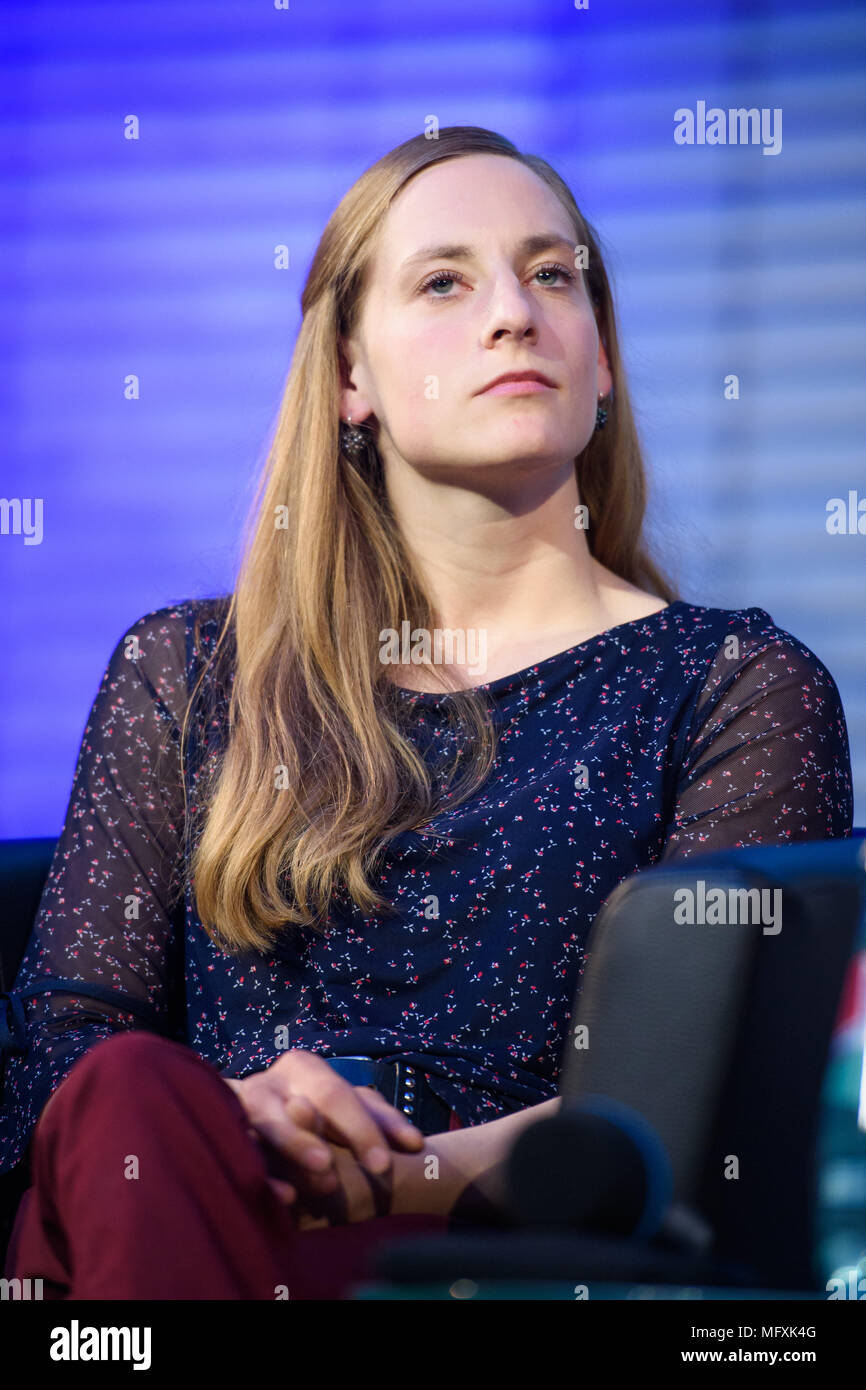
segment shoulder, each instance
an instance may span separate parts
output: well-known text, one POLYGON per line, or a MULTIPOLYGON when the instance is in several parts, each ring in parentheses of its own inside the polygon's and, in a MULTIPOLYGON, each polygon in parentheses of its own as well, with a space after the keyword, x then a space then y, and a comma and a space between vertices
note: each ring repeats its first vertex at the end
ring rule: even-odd
POLYGON ((679 651, 684 665, 699 679, 702 675, 711 687, 748 675, 757 684, 784 677, 788 680, 799 675, 836 687, 832 675, 818 655, 801 639, 776 623, 767 611, 759 607, 732 609, 681 603, 677 605, 677 625, 682 635, 679 651))
POLYGON ((103 677, 103 686, 112 695, 120 694, 140 708, 143 698, 162 707, 175 719, 180 719, 193 679, 216 648, 231 596, 221 595, 216 597, 188 599, 150 610, 132 621, 116 640, 103 677))
POLYGON ((680 651, 690 675, 679 752, 683 757, 689 744, 694 755, 714 743, 779 737, 798 762, 817 750, 843 775, 850 758, 847 725, 841 697, 834 678, 820 657, 800 638, 775 623, 770 614, 758 607, 734 610, 684 605, 683 622, 690 638, 680 651))
POLYGON ((780 625, 761 607, 733 610, 683 605, 681 620, 690 637, 683 647, 693 675, 671 761, 676 773, 677 795, 689 793, 689 813, 680 812, 679 836, 686 824, 703 827, 699 840, 710 834, 713 818, 734 818, 741 827, 739 836, 770 835, 773 839, 833 838, 850 834, 853 817, 852 774, 847 724, 839 690, 825 663, 805 642, 780 625))
POLYGON ((161 656, 166 662, 187 666, 191 656, 208 655, 216 644, 228 610, 231 595, 221 595, 214 597, 187 599, 149 611, 132 621, 116 643, 115 654, 133 652, 147 659, 161 656))

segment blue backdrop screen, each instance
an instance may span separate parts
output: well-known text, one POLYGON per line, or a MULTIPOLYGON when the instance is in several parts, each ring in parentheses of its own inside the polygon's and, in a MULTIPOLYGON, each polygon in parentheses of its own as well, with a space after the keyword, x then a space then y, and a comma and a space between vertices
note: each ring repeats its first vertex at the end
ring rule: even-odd
POLYGON ((494 128, 559 168, 603 239, 615 285, 627 369, 652 478, 651 535, 688 601, 721 606, 759 606, 818 653, 840 685, 851 737, 858 823, 866 822, 865 534, 828 534, 828 499, 864 499, 864 60, 866 15, 857 4, 571 4, 566 0, 444 0, 409 8, 401 0, 173 3, 5 3, 0 104, 2 499, 0 640, 4 677, 0 693, 1 837, 59 833, 85 719, 112 647, 137 617, 164 604, 232 587, 242 526, 271 433, 298 325, 300 285, 331 209, 368 163, 436 120, 494 128), (709 111, 745 107, 768 113, 758 144, 700 142, 709 111), (675 112, 694 113, 694 143, 677 141, 675 112), (128 376, 139 378, 138 399, 124 396, 128 376), (288 266, 275 265, 275 246, 288 247, 288 266))

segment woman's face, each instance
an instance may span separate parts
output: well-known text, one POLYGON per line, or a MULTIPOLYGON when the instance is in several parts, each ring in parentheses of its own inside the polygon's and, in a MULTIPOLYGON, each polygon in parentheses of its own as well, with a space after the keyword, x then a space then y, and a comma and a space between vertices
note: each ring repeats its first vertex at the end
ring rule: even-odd
POLYGON ((522 163, 497 155, 473 154, 434 165, 415 176, 394 200, 380 228, 356 335, 342 345, 350 368, 349 385, 343 392, 341 413, 358 423, 375 415, 379 450, 386 464, 396 456, 421 471, 441 477, 460 469, 487 469, 508 462, 561 465, 574 459, 588 443, 594 428, 598 394, 610 391, 611 378, 592 307, 575 260, 575 235, 567 213, 549 186, 522 163), (538 370, 553 383, 551 388, 513 394, 483 389, 502 373, 538 370))

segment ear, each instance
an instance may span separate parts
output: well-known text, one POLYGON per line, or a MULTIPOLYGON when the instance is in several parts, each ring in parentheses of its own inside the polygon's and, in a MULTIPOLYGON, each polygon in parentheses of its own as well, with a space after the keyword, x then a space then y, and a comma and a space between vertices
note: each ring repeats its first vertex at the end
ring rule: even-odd
POLYGON ((597 305, 594 310, 598 332, 599 343, 597 364, 598 368, 598 390, 601 395, 606 396, 611 392, 613 385, 613 380, 604 339, 603 327, 600 321, 600 314, 597 305))
POLYGON ((353 424, 359 424, 370 416, 372 409, 365 394, 353 380, 353 376, 363 375, 356 367, 355 347, 352 341, 341 337, 338 341, 338 358, 340 382, 340 398, 339 411, 341 419, 351 418, 353 424))

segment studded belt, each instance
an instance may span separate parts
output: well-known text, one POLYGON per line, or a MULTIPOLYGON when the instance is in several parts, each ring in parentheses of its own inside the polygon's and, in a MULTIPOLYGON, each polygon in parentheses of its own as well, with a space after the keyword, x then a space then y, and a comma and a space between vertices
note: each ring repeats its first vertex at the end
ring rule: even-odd
POLYGON ((403 1112, 412 1123, 425 1135, 443 1132, 449 1128, 452 1108, 434 1093, 425 1079, 424 1073, 415 1065, 398 1058, 391 1061, 373 1059, 367 1056, 349 1055, 324 1058, 334 1069, 354 1086, 371 1086, 381 1093, 393 1106, 403 1112))

